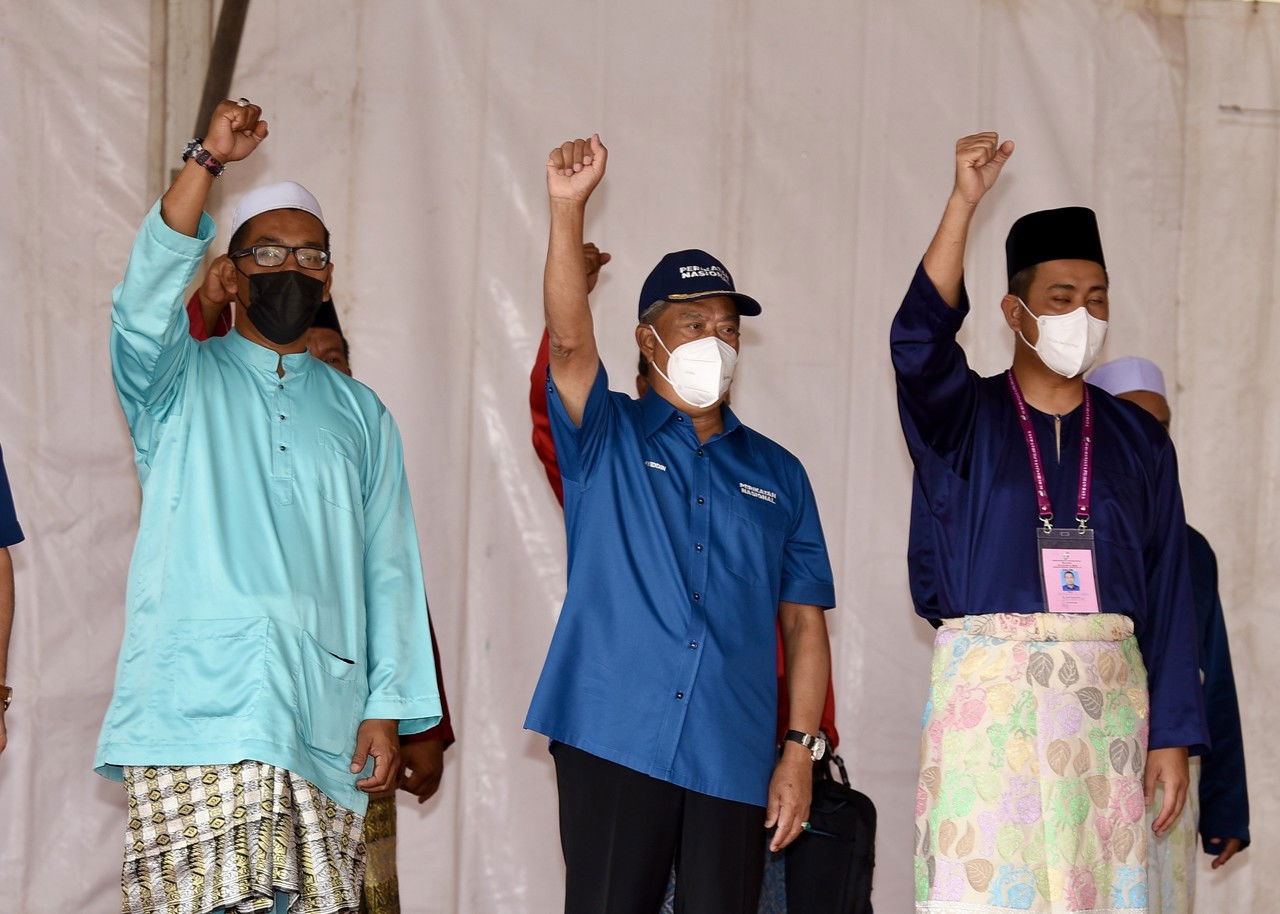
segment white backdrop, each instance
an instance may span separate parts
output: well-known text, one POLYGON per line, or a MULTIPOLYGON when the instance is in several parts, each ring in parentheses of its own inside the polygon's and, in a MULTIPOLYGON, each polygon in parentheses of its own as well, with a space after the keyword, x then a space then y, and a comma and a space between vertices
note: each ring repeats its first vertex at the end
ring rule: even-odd
MULTIPOLYGON (((1280 435, 1275 389, 1280 116, 1246 109, 1280 107, 1280 8, 1214 0, 894 0, 612 2, 338 3, 253 0, 232 92, 262 104, 273 131, 259 154, 221 179, 213 215, 225 221, 237 194, 265 180, 299 179, 320 197, 334 235, 337 297, 353 347, 353 368, 393 409, 404 435, 432 604, 458 736, 437 799, 401 808, 401 880, 405 912, 554 912, 562 882, 551 766, 542 739, 519 728, 563 596, 564 548, 558 510, 528 444, 527 374, 541 328, 540 282, 546 223, 542 164, 551 145, 598 129, 611 150, 610 173, 592 204, 588 235, 615 256, 595 294, 602 347, 616 387, 630 385, 635 291, 661 253, 695 245, 716 252, 766 308, 748 327, 734 404, 744 419, 798 453, 814 478, 842 603, 830 616, 843 757, 880 809, 876 902, 885 913, 908 909, 916 744, 932 630, 911 615, 904 565, 910 468, 899 435, 887 349, 888 322, 945 202, 956 136, 996 128, 1019 146, 978 224, 969 269, 975 312, 965 333, 973 364, 986 373, 1007 365, 1009 342, 998 317, 1006 226, 1026 210, 1083 202, 1099 210, 1113 283, 1112 356, 1135 352, 1161 361, 1178 386, 1172 400, 1190 516, 1218 547, 1245 714, 1257 848, 1201 884, 1202 911, 1262 911, 1262 855, 1280 839, 1274 758, 1280 736, 1263 718, 1280 644, 1268 611, 1279 584, 1275 454, 1280 435)), ((138 497, 125 428, 111 389, 106 350, 109 298, 147 199, 147 132, 153 118, 151 0, 4 2, 0 4, 0 266, 8 295, 0 337, 0 437, 28 542, 15 549, 19 603, 9 680, 17 692, 0 772, 0 908, 33 914, 115 910, 124 802, 121 790, 89 773, 93 744, 112 681, 138 497)))

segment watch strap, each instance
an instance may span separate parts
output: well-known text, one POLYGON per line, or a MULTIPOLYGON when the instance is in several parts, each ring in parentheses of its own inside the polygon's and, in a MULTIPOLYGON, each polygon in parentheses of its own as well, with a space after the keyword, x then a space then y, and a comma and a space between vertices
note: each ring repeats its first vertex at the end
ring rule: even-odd
POLYGON ((210 172, 212 176, 217 177, 221 175, 225 169, 225 165, 217 159, 206 149, 202 145, 202 138, 198 137, 189 141, 184 150, 182 157, 184 163, 190 159, 194 159, 196 163, 210 172))
POLYGON ((810 751, 814 761, 820 760, 825 753, 826 747, 826 741, 821 736, 808 734, 797 730, 788 730, 785 735, 785 739, 799 744, 810 751))

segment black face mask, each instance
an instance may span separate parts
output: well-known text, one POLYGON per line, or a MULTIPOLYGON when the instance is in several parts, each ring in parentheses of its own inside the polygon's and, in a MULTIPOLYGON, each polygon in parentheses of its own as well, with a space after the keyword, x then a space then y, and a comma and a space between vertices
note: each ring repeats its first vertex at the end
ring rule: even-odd
POLYGON ((292 269, 276 272, 251 274, 248 278, 250 290, 249 315, 253 324, 265 338, 279 345, 286 345, 299 339, 311 326, 324 294, 324 283, 320 280, 292 269))

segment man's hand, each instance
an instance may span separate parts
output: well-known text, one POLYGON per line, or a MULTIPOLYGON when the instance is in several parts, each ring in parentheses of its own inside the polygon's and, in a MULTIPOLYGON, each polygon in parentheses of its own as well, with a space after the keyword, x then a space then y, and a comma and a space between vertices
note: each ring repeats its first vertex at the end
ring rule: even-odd
POLYGON ((418 804, 422 804, 437 792, 441 782, 443 770, 444 742, 436 739, 403 743, 400 752, 400 788, 417 797, 418 804))
MULTIPOLYGON (((1226 840, 1225 845, 1217 856, 1212 862, 1211 867, 1215 870, 1223 866, 1243 848, 1243 840, 1239 838, 1231 838, 1226 840)), ((1223 839, 1219 838, 1209 838, 1209 844, 1217 847, 1223 845, 1223 839)))
POLYGON ((1152 824, 1153 833, 1158 836, 1165 835, 1176 821, 1184 805, 1189 785, 1188 752, 1187 747, 1174 747, 1148 751, 1144 780, 1145 803, 1150 806, 1154 800, 1157 783, 1163 785, 1163 800, 1162 807, 1152 824))
POLYGON ((984 132, 962 138, 956 142, 955 184, 952 195, 975 207, 995 182, 1004 166, 1014 152, 1014 143, 1009 139, 1000 144, 998 134, 994 132, 984 132))
POLYGON ((607 159, 607 150, 601 142, 597 133, 588 140, 579 139, 567 141, 551 151, 546 167, 548 191, 551 200, 585 204, 591 193, 604 175, 607 159))
POLYGON ((795 742, 787 742, 769 784, 765 829, 778 826, 770 843, 770 850, 776 852, 790 845, 804 830, 803 826, 808 820, 812 794, 812 758, 809 751, 795 742))
POLYGON ((593 290, 598 280, 600 269, 611 260, 611 254, 601 251, 594 243, 588 242, 583 244, 583 251, 587 273, 586 280, 588 294, 593 290))
POLYGON ((374 794, 393 789, 399 772, 400 750, 398 731, 398 721, 383 719, 366 719, 361 723, 357 732, 356 745, 350 768, 353 774, 362 772, 369 757, 374 757, 374 769, 371 776, 358 780, 355 786, 367 793, 374 794))
POLYGON ((216 108, 202 142, 203 147, 223 164, 242 160, 252 153, 268 135, 268 123, 261 119, 262 108, 252 104, 241 105, 234 101, 223 100, 216 108))

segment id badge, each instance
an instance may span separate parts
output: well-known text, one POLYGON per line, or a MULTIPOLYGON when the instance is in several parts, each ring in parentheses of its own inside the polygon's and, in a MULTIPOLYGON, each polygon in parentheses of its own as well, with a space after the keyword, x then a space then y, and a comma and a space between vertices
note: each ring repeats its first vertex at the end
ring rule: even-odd
POLYGON ((1094 535, 1092 529, 1042 529, 1037 531, 1038 552, 1041 569, 1042 590, 1047 611, 1053 613, 1100 613, 1094 550, 1094 535))

